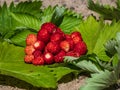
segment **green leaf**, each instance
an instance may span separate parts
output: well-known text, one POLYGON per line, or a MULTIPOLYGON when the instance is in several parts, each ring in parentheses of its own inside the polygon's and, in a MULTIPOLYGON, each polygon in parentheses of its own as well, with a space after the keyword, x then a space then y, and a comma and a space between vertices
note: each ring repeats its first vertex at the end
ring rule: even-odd
POLYGON ((110 25, 106 25, 104 28, 103 32, 101 32, 96 44, 96 46, 94 48, 93 52, 97 54, 100 59, 107 61, 109 61, 109 59, 105 52, 104 44, 109 40, 112 38, 113 38, 117 35, 115 34, 120 31, 120 26, 119 22, 117 23, 113 23, 115 24, 108 26, 110 25))
POLYGON ((57 86, 57 82, 64 76, 70 73, 76 71, 74 70, 73 70, 67 67, 61 66, 57 65, 59 66, 54 67, 54 65, 51 65, 51 67, 47 65, 41 66, 35 66, 31 64, 28 64, 24 63, 24 48, 16 46, 12 45, 14 44, 9 44, 5 42, 1 43, 0 44, 0 74, 12 76, 21 80, 23 80, 33 85, 34 86, 38 87, 51 88, 56 88, 57 86))
POLYGON ((80 14, 76 14, 76 13, 66 9, 65 13, 64 11, 65 14, 62 22, 59 27, 66 33, 70 34, 71 32, 76 31, 76 27, 78 27, 82 21, 82 16, 80 14))
POLYGON ((31 15, 19 13, 11 13, 11 16, 17 21, 23 25, 18 27, 25 27, 36 30, 37 32, 39 30, 40 26, 40 20, 35 17, 31 15))
POLYGON ((116 53, 115 45, 116 47, 117 43, 116 40, 112 39, 110 40, 105 43, 105 47, 107 52, 111 54, 109 55, 113 55, 112 56, 116 53))
MULTIPOLYGON (((25 1, 27 2, 22 2, 16 5, 12 2, 10 5, 11 6, 7 6, 6 2, 5 4, 4 2, 3 6, 0 6, 0 32, 2 39, 8 39, 13 35, 14 35, 15 32, 13 31, 15 30, 19 27, 20 28, 25 28, 25 24, 24 26, 22 21, 22 23, 13 19, 13 16, 12 18, 11 13, 17 12, 15 13, 20 13, 24 14, 23 13, 28 15, 28 16, 36 19, 37 17, 37 19, 41 18, 41 8, 40 10, 41 5, 41 1, 35 1, 31 2, 25 1)), ((36 26, 33 26, 33 29, 36 29, 36 26)), ((28 23, 30 24, 29 21, 28 23)), ((32 27, 27 27, 30 28, 32 27)), ((33 23, 35 23, 34 21, 33 23)))
POLYGON ((115 7, 108 5, 101 5, 100 2, 94 3, 93 0, 88 0, 88 7, 89 9, 94 11, 100 14, 104 19, 111 20, 116 19, 117 21, 120 20, 120 10, 119 3, 120 1, 118 0, 117 4, 118 2, 117 7, 116 9, 115 7))
POLYGON ((65 8, 63 7, 56 7, 55 10, 54 14, 52 16, 51 22, 55 24, 57 26, 58 26, 62 23, 64 16, 65 8))
POLYGON ((25 41, 28 34, 35 33, 30 31, 30 30, 23 30, 17 33, 11 38, 10 37, 11 43, 12 43, 16 45, 22 46, 25 47, 26 46, 26 42, 25 41))
POLYGON ((32 1, 34 2, 30 1, 24 1, 26 2, 21 2, 19 3, 13 7, 12 2, 10 6, 11 7, 9 7, 12 12, 22 13, 26 13, 36 17, 39 18, 41 17, 41 11, 43 10, 40 9, 42 5, 42 2, 40 1, 32 1))
POLYGON ((115 37, 116 33, 120 31, 120 27, 119 23, 120 22, 109 25, 108 24, 104 25, 102 21, 101 22, 96 20, 91 16, 86 19, 88 20, 83 21, 77 29, 82 35, 84 41, 86 42, 88 50, 88 54, 95 53, 101 60, 105 61, 109 61, 111 59, 106 55, 104 45, 107 41, 107 40, 111 40, 110 39, 115 37))
POLYGON ((0 33, 2 36, 3 38, 5 34, 14 29, 15 29, 16 23, 17 22, 12 21, 12 18, 10 16, 9 11, 6 4, 5 2, 1 8, 0 13, 0 33), (13 22, 14 22, 14 23, 13 24, 13 22))
POLYGON ((40 22, 41 20, 41 25, 46 22, 50 22, 52 18, 54 11, 55 13, 55 8, 57 7, 52 7, 50 6, 46 8, 42 11, 41 15, 41 19, 40 22))
POLYGON ((117 80, 116 76, 114 72, 111 72, 107 70, 103 71, 99 71, 101 72, 93 74, 90 76, 92 77, 88 79, 86 83, 88 83, 86 85, 80 88, 80 90, 102 90, 110 86, 111 85, 115 84, 117 81, 117 80))
POLYGON ((73 64, 73 65, 78 67, 82 69, 83 70, 88 71, 94 73, 98 73, 100 71, 97 66, 86 58, 87 59, 82 59, 85 57, 76 58, 74 57, 66 56, 64 60, 64 62, 70 63, 73 64))

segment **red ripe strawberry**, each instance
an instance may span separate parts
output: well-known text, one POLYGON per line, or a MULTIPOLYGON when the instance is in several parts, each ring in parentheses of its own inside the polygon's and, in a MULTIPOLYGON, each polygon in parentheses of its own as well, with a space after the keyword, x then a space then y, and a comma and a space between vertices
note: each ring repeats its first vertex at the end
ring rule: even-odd
POLYGON ((87 50, 87 46, 86 46, 85 42, 81 41, 82 42, 78 42, 75 46, 74 51, 80 53, 78 54, 82 55, 86 54, 87 50))
POLYGON ((32 55, 32 54, 35 50, 33 46, 32 45, 30 46, 26 46, 24 50, 27 55, 32 55))
POLYGON ((75 44, 81 41, 82 41, 82 37, 80 33, 78 32, 73 32, 71 35, 71 37, 73 40, 75 44))
POLYGON ((25 55, 24 59, 25 63, 32 63, 32 62, 34 58, 34 56, 32 55, 25 55))
POLYGON ((66 53, 66 57, 67 56, 79 57, 81 55, 77 52, 73 51, 70 51, 66 53))
POLYGON ((34 34, 29 34, 26 39, 26 45, 33 45, 37 40, 37 36, 34 34))
POLYGON ((39 50, 35 50, 33 53, 34 58, 38 58, 37 57, 42 55, 42 52, 39 50))
POLYGON ((65 34, 65 39, 68 40, 66 39, 71 39, 71 35, 67 34, 65 34))
POLYGON ((55 29, 56 31, 56 26, 52 23, 51 22, 47 22, 47 23, 42 24, 41 29, 46 29, 49 33, 53 33, 54 31, 55 29))
POLYGON ((45 46, 44 42, 39 40, 37 40, 34 44, 34 48, 42 51, 43 49, 44 51, 45 46))
POLYGON ((35 65, 44 65, 44 60, 42 56, 39 56, 33 60, 32 63, 35 65))
POLYGON ((65 34, 64 33, 60 28, 56 28, 56 31, 53 33, 60 33, 65 39, 65 34))
POLYGON ((62 41, 61 40, 60 45, 61 49, 65 51, 66 52, 68 52, 70 49, 70 43, 66 40, 62 41))
POLYGON ((54 60, 52 53, 47 52, 45 53, 44 53, 43 57, 45 61, 46 64, 52 64, 53 62, 53 58, 54 60))
POLYGON ((50 39, 50 35, 48 31, 45 29, 40 29, 37 35, 37 39, 43 41, 44 43, 48 43, 50 39))
POLYGON ((54 61, 57 63, 63 62, 65 54, 66 54, 65 51, 61 50, 56 56, 55 54, 54 61))
POLYGON ((53 33, 50 39, 50 41, 59 43, 59 42, 63 40, 64 38, 62 35, 62 34, 55 32, 57 33, 53 33))
POLYGON ((74 42, 72 38, 67 35, 66 38, 67 42, 68 41, 70 45, 70 50, 73 50, 74 48, 75 43, 74 42))
POLYGON ((47 51, 53 54, 57 54, 60 50, 60 48, 58 44, 59 43, 53 42, 49 42, 46 47, 45 50, 46 51, 47 51))

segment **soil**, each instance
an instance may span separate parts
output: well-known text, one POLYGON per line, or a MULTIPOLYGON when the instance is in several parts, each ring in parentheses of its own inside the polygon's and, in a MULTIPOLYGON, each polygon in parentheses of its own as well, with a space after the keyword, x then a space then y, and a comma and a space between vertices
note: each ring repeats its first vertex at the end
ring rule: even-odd
MULTIPOLYGON (((78 13, 82 13, 82 14, 85 18, 90 15, 92 14, 98 17, 100 17, 97 14, 89 10, 88 11, 87 4, 87 0, 41 0, 43 1, 43 5, 42 7, 44 8, 50 5, 53 6, 57 5, 61 6, 65 6, 65 7, 70 9, 73 10, 78 13)), ((30 85, 29 84, 25 82, 12 77, 1 75, 0 76, 0 90, 42 90, 40 89, 39 89, 30 85)), ((56 90, 78 90, 80 86, 84 84, 85 82, 86 77, 84 76, 79 75, 81 76, 77 77, 79 78, 73 79, 70 81, 65 83, 61 83, 58 85, 58 89, 56 90)), ((98 0, 99 1, 103 4, 110 4, 114 6, 115 6, 115 1, 117 0, 98 0)), ((0 0, 0 4, 2 5, 4 1, 7 1, 7 5, 8 4, 13 0, 0 0)), ((26 1, 24 0, 14 0, 15 3, 17 3, 21 1, 26 1)), ((95 1, 97 0, 95 0, 93 0, 95 1)))

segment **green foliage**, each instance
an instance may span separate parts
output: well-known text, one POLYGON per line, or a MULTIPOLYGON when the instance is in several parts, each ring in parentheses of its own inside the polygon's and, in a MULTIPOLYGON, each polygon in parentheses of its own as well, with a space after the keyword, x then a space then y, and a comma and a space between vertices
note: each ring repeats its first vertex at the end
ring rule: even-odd
MULTIPOLYGON (((82 90, 89 90, 87 89, 92 90, 102 90, 111 86, 115 84, 118 85, 119 85, 120 82, 119 81, 120 75, 119 77, 120 73, 120 33, 117 33, 116 37, 116 41, 118 41, 114 43, 118 43, 114 45, 115 50, 116 49, 117 56, 118 62, 112 71, 104 70, 106 71, 100 71, 99 73, 91 74, 91 79, 90 77, 87 81, 87 84, 79 89, 82 90)), ((111 41, 109 42, 112 42, 112 43, 106 43, 109 44, 107 48, 107 50, 112 50, 111 48, 113 48, 113 46, 112 46, 114 41, 113 39, 113 42, 111 41), (111 46, 109 45, 111 44, 111 46)), ((113 50, 114 51, 114 48, 113 50)))
POLYGON ((54 14, 52 16, 51 22, 55 24, 57 26, 58 26, 62 23, 64 16, 65 8, 63 7, 59 8, 61 7, 56 7, 55 10, 54 14))
POLYGON ((100 2, 94 3, 93 0, 88 0, 88 7, 89 9, 94 11, 100 14, 102 18, 103 16, 104 19, 111 20, 116 19, 117 21, 120 20, 120 0, 117 0, 116 5, 117 3, 117 7, 116 8, 112 6, 108 5, 101 5, 100 2))
POLYGON ((4 43, 0 43, 0 74, 2 74, 12 76, 25 81, 33 85, 34 86, 38 87, 51 88, 56 88, 57 86, 57 82, 64 76, 72 72, 73 72, 75 71, 67 67, 64 67, 64 65, 60 66, 60 65, 55 66, 55 67, 51 65, 51 67, 47 65, 45 66, 36 66, 24 63, 24 48, 15 46, 11 44, 5 43, 7 42, 2 42, 4 43))
POLYGON ((10 7, 9 7, 12 12, 21 13, 25 13, 36 17, 39 18, 41 17, 41 14, 42 10, 40 9, 42 5, 42 2, 40 1, 33 1, 35 2, 28 1, 24 1, 26 2, 21 2, 16 5, 13 4, 15 3, 11 3, 10 7))
POLYGON ((107 23, 106 26, 103 22, 95 20, 91 15, 89 18, 88 16, 88 19, 84 21, 80 24, 79 28, 76 29, 80 32, 81 32, 83 39, 86 43, 87 45, 88 50, 88 54, 95 53, 101 60, 108 61, 111 59, 106 55, 104 45, 107 41, 107 40, 111 40, 110 39, 115 37, 116 33, 120 31, 120 26, 118 21, 118 23, 114 23, 109 25, 107 23))
POLYGON ((70 34, 72 32, 76 30, 76 27, 78 27, 82 21, 82 17, 81 14, 78 14, 74 12, 67 9, 66 9, 64 13, 64 16, 63 21, 60 25, 59 27, 66 33, 70 34))
POLYGON ((40 27, 40 20, 33 16, 27 14, 17 13, 11 13, 11 15, 13 18, 14 19, 22 25, 22 27, 27 27, 25 28, 32 29, 38 31, 40 27))
POLYGON ((102 90, 110 86, 111 84, 112 86, 115 82, 116 84, 117 78, 115 75, 115 72, 111 72, 107 70, 104 71, 100 71, 102 72, 96 73, 91 75, 91 79, 90 77, 87 81, 87 85, 85 85, 85 86, 80 88, 80 90, 102 90))
POLYGON ((96 63, 92 63, 89 59, 90 58, 79 57, 81 58, 76 58, 68 56, 66 56, 64 60, 64 62, 70 63, 76 66, 77 67, 81 68, 83 70, 88 71, 94 73, 98 73, 100 71, 95 64, 96 63))

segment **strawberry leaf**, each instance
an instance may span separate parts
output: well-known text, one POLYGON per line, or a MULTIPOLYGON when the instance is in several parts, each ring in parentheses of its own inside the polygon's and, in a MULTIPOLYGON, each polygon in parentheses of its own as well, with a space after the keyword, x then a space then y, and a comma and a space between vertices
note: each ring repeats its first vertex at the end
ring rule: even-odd
POLYGON ((75 65, 77 67, 81 68, 83 70, 88 71, 94 73, 98 73, 100 70, 98 68, 95 64, 96 63, 91 62, 88 57, 83 57, 85 56, 78 58, 67 56, 66 56, 64 60, 64 62, 65 62, 75 65))
POLYGON ((79 28, 76 29, 80 32, 81 32, 83 39, 86 43, 87 45, 88 50, 88 54, 95 53, 101 60, 105 61, 109 61, 111 59, 106 55, 104 45, 107 41, 107 40, 111 40, 110 39, 115 37, 116 33, 120 31, 120 27, 119 23, 114 23, 110 25, 106 24, 108 25, 104 25, 103 22, 98 21, 96 20, 91 16, 89 17, 88 18, 88 19, 84 21, 80 24, 79 28))
POLYGON ((120 10, 119 3, 120 1, 118 0, 117 0, 116 4, 117 2, 117 8, 114 7, 109 5, 101 5, 100 2, 94 3, 93 0, 88 0, 88 7, 89 9, 94 11, 100 14, 102 18, 103 16, 104 19, 111 20, 116 19, 117 21, 120 20, 120 10))
POLYGON ((19 13, 11 13, 11 16, 18 22, 22 25, 24 25, 21 27, 25 27, 36 30, 36 31, 39 30, 40 26, 40 20, 31 15, 19 13))
POLYGON ((42 2, 40 1, 32 1, 34 2, 30 1, 24 1, 26 2, 21 2, 16 5, 13 4, 15 3, 11 3, 10 7, 9 7, 11 11, 11 12, 22 13, 26 13, 36 17, 39 18, 41 17, 41 14, 42 10, 40 9, 42 5, 42 2))
POLYGON ((66 33, 70 34, 72 32, 76 30, 76 26, 77 28, 80 24, 82 20, 82 18, 81 14, 77 14, 74 12, 70 10, 65 9, 67 10, 63 13, 65 14, 62 22, 59 27, 66 33))
POLYGON ((88 79, 86 83, 88 83, 86 85, 80 88, 80 90, 102 90, 110 86, 111 85, 112 85, 117 82, 117 78, 114 72, 111 72, 107 70, 103 71, 99 71, 101 72, 93 74, 90 76, 92 77, 88 79))
POLYGON ((52 16, 51 22, 55 24, 57 26, 59 26, 62 22, 63 21, 65 8, 63 7, 57 7, 56 6, 55 11, 52 16))

